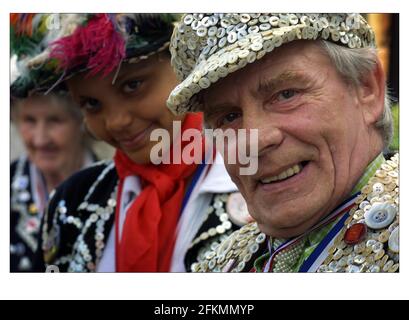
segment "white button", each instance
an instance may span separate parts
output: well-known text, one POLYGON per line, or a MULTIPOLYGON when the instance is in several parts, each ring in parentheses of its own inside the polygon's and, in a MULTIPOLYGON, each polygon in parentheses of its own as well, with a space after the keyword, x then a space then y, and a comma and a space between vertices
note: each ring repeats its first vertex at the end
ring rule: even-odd
POLYGON ((259 21, 262 23, 266 23, 269 22, 269 16, 263 15, 259 17, 259 21))
POLYGON ((390 261, 387 261, 383 267, 383 269, 382 270, 386 272, 393 266, 394 262, 392 260, 388 260, 390 261))
POLYGON ((372 246, 372 250, 374 253, 378 253, 379 251, 383 250, 384 246, 383 247, 383 243, 379 242, 375 242, 372 246))
POLYGON ((191 24, 191 28, 196 31, 201 25, 201 22, 200 21, 194 20, 191 24))
POLYGON ((335 30, 331 33, 331 39, 335 42, 339 41, 340 37, 339 31, 335 30))
POLYGON ((218 67, 222 67, 226 65, 227 64, 228 54, 224 54, 221 56, 220 57, 218 61, 218 67))
POLYGON ((213 52, 214 54, 219 47, 218 46, 214 46, 214 48, 213 46, 209 52, 209 56, 213 55, 213 52))
POLYGON ((218 65, 219 64, 215 61, 213 61, 209 64, 208 68, 208 72, 212 71, 217 69, 218 65))
POLYGON ((218 45, 220 48, 224 47, 226 45, 227 39, 224 37, 220 39, 218 45))
POLYGON ((387 173, 387 175, 392 177, 393 178, 397 178, 398 177, 398 173, 394 171, 391 171, 387 173))
POLYGON ((263 57, 265 57, 263 56, 267 53, 266 52, 265 50, 262 50, 258 52, 257 55, 257 59, 259 60, 263 57))
POLYGON ((278 36, 272 39, 272 43, 274 44, 274 47, 278 47, 282 45, 282 37, 278 36))
POLYGON ((219 17, 213 16, 212 15, 209 19, 209 25, 214 26, 217 24, 219 19, 217 18, 219 17))
POLYGON ((390 164, 385 163, 381 165, 381 168, 386 171, 390 171, 394 169, 389 165, 390 164))
POLYGON ((245 266, 245 263, 246 262, 242 261, 238 264, 237 268, 240 273, 244 268, 245 266))
POLYGON ((221 67, 217 70, 219 77, 221 77, 222 78, 227 76, 228 74, 228 69, 225 67, 221 67))
POLYGON ((359 208, 363 210, 366 206, 370 204, 369 201, 362 201, 359 206, 359 208))
POLYGON ((235 25, 230 25, 230 26, 226 28, 226 33, 229 34, 229 33, 234 31, 235 29, 235 25))
POLYGON ((13 182, 13 188, 16 189, 24 189, 28 187, 29 183, 28 177, 26 176, 21 176, 17 178, 14 184, 13 182))
POLYGON ((248 64, 249 63, 253 63, 256 59, 256 53, 254 52, 250 52, 246 59, 247 59, 248 64))
POLYGON ((240 14, 240 19, 242 23, 247 23, 251 19, 249 14, 240 14))
POLYGON ((246 38, 242 38, 244 39, 241 39, 237 42, 240 47, 244 47, 247 46, 250 42, 250 40, 246 38))
POLYGON ((246 49, 243 50, 242 50, 238 53, 238 57, 242 59, 243 59, 247 57, 249 55, 250 51, 246 49))
POLYGON ((261 31, 265 31, 270 29, 271 27, 272 26, 268 23, 265 23, 261 24, 259 28, 260 28, 261 31))
POLYGON ((30 198, 30 194, 26 191, 22 191, 24 192, 20 192, 18 195, 18 197, 19 201, 23 202, 27 202, 30 198))
POLYGON ((202 26, 198 28, 196 32, 199 37, 204 37, 207 33, 207 28, 203 26, 202 26))
POLYGON ((273 16, 269 18, 269 23, 274 27, 278 26, 279 18, 277 16, 273 16))
POLYGON ((234 32, 230 32, 229 34, 228 32, 227 41, 230 43, 234 43, 237 39, 237 34, 234 32))
POLYGON ((227 230, 221 225, 217 226, 216 229, 217 233, 221 234, 225 232, 227 230))
POLYGON ((249 247, 249 251, 254 254, 255 253, 259 250, 259 244, 255 243, 254 243, 249 247))
POLYGON ((204 17, 201 21, 203 26, 208 27, 209 25, 209 17, 205 16, 207 17, 204 17))
POLYGON ((234 53, 230 53, 228 58, 228 62, 229 64, 233 64, 237 61, 238 57, 238 55, 234 53))
POLYGON ((228 19, 224 18, 221 20, 221 26, 224 28, 226 28, 231 25, 230 21, 228 19))
POLYGON ((380 194, 384 192, 384 185, 382 183, 378 182, 373 185, 373 193, 376 194, 380 194))
POLYGON ((250 26, 252 27, 248 28, 248 32, 251 33, 258 33, 259 29, 259 27, 257 26, 250 26))
POLYGON ((287 35, 288 42, 290 42, 294 40, 296 36, 296 32, 294 31, 290 31, 292 32, 288 32, 287 35))
POLYGON ((216 37, 212 36, 208 38, 207 41, 208 46, 211 47, 215 46, 217 44, 218 40, 216 37))
POLYGON ((288 19, 283 19, 283 18, 279 20, 278 26, 281 27, 285 27, 289 26, 290 23, 288 19))
POLYGON ((257 237, 256 239, 256 243, 260 244, 263 243, 266 239, 266 235, 264 233, 260 233, 257 237))
POLYGON ((392 232, 389 238, 388 245, 389 249, 393 252, 395 253, 399 253, 399 226, 392 231, 392 232))
POLYGON ((232 223, 229 221, 225 221, 222 223, 222 227, 223 227, 227 230, 231 229, 232 227, 232 223))
POLYGON ((272 41, 268 40, 263 43, 263 48, 268 52, 272 51, 274 49, 274 45, 272 41))
POLYGON ((367 226, 373 229, 379 229, 384 228, 391 224, 396 216, 397 210, 395 207, 390 204, 386 203, 375 203, 365 214, 365 222, 367 226))
POLYGON ((211 83, 210 80, 205 77, 204 77, 200 79, 198 84, 199 84, 200 87, 204 89, 208 88, 209 87, 211 83))
POLYGON ((226 31, 224 28, 219 28, 216 35, 218 38, 221 38, 225 35, 226 31))
POLYGON ((217 82, 217 81, 219 78, 217 72, 213 70, 214 71, 210 71, 207 75, 208 79, 213 83, 217 82))
POLYGON ((184 23, 187 25, 191 24, 193 21, 193 16, 191 14, 187 14, 189 15, 186 15, 184 19, 184 23))
POLYGON ((330 34, 329 29, 323 29, 321 35, 322 38, 326 40, 327 39, 328 39, 330 34))
POLYGON ((240 31, 246 30, 247 29, 247 25, 243 23, 240 23, 235 26, 235 30, 239 32, 240 31))
POLYGON ((290 14, 289 19, 289 21, 292 25, 296 25, 298 22, 298 17, 294 14, 290 14))
POLYGON ((261 50, 263 48, 263 44, 260 42, 255 42, 257 43, 253 43, 250 47, 250 49, 256 52, 261 50))
POLYGON ((187 41, 187 45, 188 49, 192 51, 196 49, 196 41, 194 41, 190 39, 187 41))
POLYGON ((216 35, 218 30, 217 27, 213 26, 209 28, 208 31, 208 36, 211 37, 216 35))
POLYGON ((240 225, 240 226, 244 225, 248 223, 253 220, 249 214, 245 200, 241 194, 241 193, 237 192, 231 194, 227 202, 227 211, 230 217, 231 221, 233 221, 236 225, 240 225))
POLYGON ((254 19, 250 20, 247 24, 249 26, 253 26, 259 23, 258 19, 254 19))

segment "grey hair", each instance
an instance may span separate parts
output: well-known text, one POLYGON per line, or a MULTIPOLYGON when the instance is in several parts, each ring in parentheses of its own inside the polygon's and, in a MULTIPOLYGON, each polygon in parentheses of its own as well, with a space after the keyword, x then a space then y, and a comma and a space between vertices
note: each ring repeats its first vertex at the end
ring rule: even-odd
MULTIPOLYGON (((87 129, 84 124, 84 120, 83 115, 80 108, 67 91, 62 90, 49 93, 46 95, 42 92, 36 92, 31 94, 28 98, 36 97, 44 97, 65 111, 68 117, 72 118, 80 126, 82 134, 81 137, 81 145, 87 148, 92 148, 95 139, 93 137, 87 129)), ((21 107, 21 105, 27 98, 16 98, 11 101, 11 119, 14 123, 17 119, 19 110, 21 107)))
MULTIPOLYGON (((375 68, 378 61, 376 48, 361 48, 353 49, 338 45, 328 41, 321 40, 320 43, 322 47, 326 52, 335 65, 336 69, 347 82, 355 86, 360 86, 363 76, 375 68)), ((383 140, 384 148, 387 148, 392 140, 393 136, 393 121, 391 109, 391 99, 386 83, 385 88, 384 108, 382 117, 376 122, 375 127, 380 130, 383 140)))
MULTIPOLYGON (((74 101, 70 95, 67 91, 61 91, 57 92, 53 92, 46 95, 42 92, 33 93, 27 98, 34 97, 44 97, 53 102, 58 106, 64 109, 70 117, 71 117, 79 123, 83 123, 83 116, 80 108, 74 101)), ((21 104, 26 98, 17 98, 12 100, 11 104, 11 108, 12 120, 16 115, 21 104)))

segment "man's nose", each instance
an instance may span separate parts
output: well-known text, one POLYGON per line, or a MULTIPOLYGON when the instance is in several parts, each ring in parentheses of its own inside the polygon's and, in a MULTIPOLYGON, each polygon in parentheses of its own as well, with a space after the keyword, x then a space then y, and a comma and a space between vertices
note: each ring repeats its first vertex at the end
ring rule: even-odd
MULTIPOLYGON (((271 114, 263 110, 257 110, 255 107, 254 110, 244 113, 243 118, 243 128, 247 130, 251 129, 255 129, 257 133, 258 147, 258 155, 261 156, 268 150, 274 149, 282 143, 284 136, 279 124, 272 118, 271 114)), ((250 144, 252 140, 247 138, 247 143, 250 144)))

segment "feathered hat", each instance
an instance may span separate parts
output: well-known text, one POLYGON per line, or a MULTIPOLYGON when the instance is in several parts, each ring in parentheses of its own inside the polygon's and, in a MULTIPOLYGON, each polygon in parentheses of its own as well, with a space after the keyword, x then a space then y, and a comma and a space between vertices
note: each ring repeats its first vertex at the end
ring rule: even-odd
POLYGON ((86 71, 89 77, 98 74, 105 76, 119 67, 122 62, 135 62, 157 52, 167 49, 173 30, 174 24, 180 16, 176 14, 168 14, 101 13, 97 14, 11 14, 11 56, 15 56, 17 75, 11 86, 12 96, 25 97, 31 91, 52 90, 64 80, 76 73, 86 71))

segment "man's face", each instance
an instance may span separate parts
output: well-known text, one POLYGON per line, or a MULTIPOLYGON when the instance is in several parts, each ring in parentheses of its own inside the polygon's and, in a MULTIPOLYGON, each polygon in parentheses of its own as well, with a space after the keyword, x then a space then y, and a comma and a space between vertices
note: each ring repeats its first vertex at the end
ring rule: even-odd
POLYGON ((240 129, 258 129, 258 171, 254 176, 239 175, 239 164, 226 164, 229 173, 247 201, 250 213, 254 217, 262 231, 274 237, 290 237, 303 233, 343 200, 351 191, 374 155, 370 145, 371 133, 358 98, 358 90, 347 84, 337 72, 331 61, 316 43, 302 41, 295 41, 277 49, 259 61, 249 65, 215 84, 203 94, 206 121, 213 127, 240 129))

